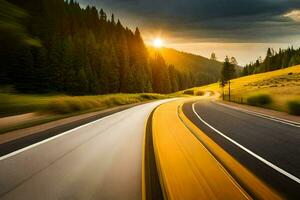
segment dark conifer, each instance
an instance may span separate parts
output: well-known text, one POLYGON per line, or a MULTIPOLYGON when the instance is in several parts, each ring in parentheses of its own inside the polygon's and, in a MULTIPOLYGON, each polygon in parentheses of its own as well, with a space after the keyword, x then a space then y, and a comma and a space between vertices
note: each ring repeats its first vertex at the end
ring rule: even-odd
POLYGON ((142 92, 152 92, 165 93, 174 92, 194 85, 195 81, 189 72, 177 72, 173 66, 168 66, 160 55, 151 60, 138 27, 134 32, 124 27, 118 19, 116 23, 114 14, 109 21, 107 15, 102 8, 99 12, 95 7, 88 6, 82 9, 76 0, 65 1, 61 0, 0 0, 1 3, 5 1, 4 7, 0 7, 0 11, 6 12, 8 18, 1 20, 1 24, 10 23, 17 25, 17 29, 11 30, 0 29, 0 41, 3 48, 0 49, 1 66, 0 73, 0 84, 14 84, 18 91, 37 93, 44 92, 58 92, 76 95, 127 92, 133 93, 142 92), (10 13, 10 10, 19 11, 10 13))

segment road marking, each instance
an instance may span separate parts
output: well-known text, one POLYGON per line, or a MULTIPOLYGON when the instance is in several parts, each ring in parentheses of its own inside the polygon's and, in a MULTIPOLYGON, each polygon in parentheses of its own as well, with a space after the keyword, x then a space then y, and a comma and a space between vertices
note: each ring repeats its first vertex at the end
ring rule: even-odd
MULTIPOLYGON (((11 157, 19 154, 23 152, 50 141, 56 139, 60 137, 71 133, 77 130, 93 124, 111 117, 117 114, 120 114, 124 112, 129 110, 130 108, 107 116, 94 121, 88 123, 72 129, 62 133, 49 138, 33 144, 15 151, 5 155, 1 157, 0 156, 0 161, 4 160, 11 157)), ((136 106, 132 108, 135 108, 139 106, 136 106)))
MULTIPOLYGON (((111 116, 111 115, 104 117, 97 120, 80 126, 75 128, 62 133, 49 138, 33 144, 23 148, 10 153, 1 157, 0 156, 0 161, 4 160, 10 157, 14 156, 30 149, 40 145, 48 142, 55 139, 65 135, 70 134, 70 133, 75 131, 79 129, 90 125, 96 123, 105 119, 111 116)), ((120 113, 119 111, 118 113, 120 113)))
POLYGON ((201 121, 210 128, 223 137, 240 148, 248 153, 257 159, 264 163, 278 172, 282 174, 296 182, 300 184, 300 179, 297 177, 282 169, 270 162, 258 155, 253 152, 240 144, 234 140, 230 138, 215 128, 202 119, 196 111, 195 108, 195 104, 197 103, 193 103, 192 106, 193 111, 195 114, 199 119, 201 121))
MULTIPOLYGON (((60 137, 71 133, 77 130, 93 124, 111 117, 115 115, 120 114, 129 110, 133 108, 136 108, 140 106, 143 106, 144 104, 142 105, 134 106, 134 107, 120 111, 115 113, 99 119, 88 123, 75 128, 62 133, 49 138, 33 144, 23 148, 10 153, 0 157, 0 161, 4 160, 11 157, 19 154, 30 149, 38 146, 60 137)), ((158 105, 163 103, 167 101, 167 100, 171 101, 172 100, 176 100, 176 98, 172 98, 174 99, 170 99, 157 101, 158 105)), ((154 103, 153 101, 152 103, 154 103)))
POLYGON ((213 102, 213 103, 226 107, 236 110, 252 115, 257 116, 262 118, 267 119, 281 123, 295 127, 300 128, 300 123, 284 119, 279 118, 264 114, 248 110, 240 108, 237 108, 232 106, 217 102, 213 102))

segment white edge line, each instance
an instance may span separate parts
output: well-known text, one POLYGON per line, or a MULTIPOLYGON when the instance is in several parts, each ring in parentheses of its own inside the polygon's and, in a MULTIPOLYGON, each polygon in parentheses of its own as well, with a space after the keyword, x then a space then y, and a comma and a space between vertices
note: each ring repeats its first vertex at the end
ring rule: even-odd
POLYGON ((253 152, 240 144, 227 136, 218 130, 216 129, 212 126, 202 119, 196 111, 195 108, 195 104, 196 104, 195 102, 192 106, 193 111, 196 115, 203 123, 216 132, 223 137, 237 146, 248 153, 254 157, 267 165, 275 170, 291 179, 296 182, 300 184, 300 179, 286 171, 282 169, 270 162, 258 155, 253 152))
POLYGON ((111 117, 115 115, 115 114, 119 114, 124 112, 128 110, 129 109, 125 109, 125 110, 114 113, 110 115, 106 116, 94 121, 88 123, 77 127, 54 136, 41 141, 28 146, 15 151, 5 155, 1 157, 0 156, 0 161, 4 160, 11 157, 21 153, 35 147, 48 142, 55 139, 68 134, 77 130, 93 124, 111 117))
POLYGON ((264 114, 240 108, 236 108, 232 106, 221 103, 219 103, 213 102, 215 103, 222 106, 226 107, 243 112, 249 114, 260 117, 266 119, 267 119, 278 122, 295 127, 300 128, 300 124, 297 122, 292 121, 284 119, 279 118, 264 114))
POLYGON ((109 117, 111 116, 107 116, 99 119, 75 128, 62 133, 49 138, 33 144, 23 148, 10 153, 1 157, 0 156, 0 161, 4 160, 10 157, 14 156, 30 149, 40 145, 48 142, 55 139, 65 135, 70 134, 70 133, 79 129, 90 125, 96 123, 109 117))
MULTIPOLYGON (((117 112, 107 116, 103 117, 99 119, 83 125, 77 127, 62 133, 46 139, 28 146, 15 151, 5 155, 1 157, 0 156, 0 161, 4 160, 11 157, 19 154, 30 149, 40 145, 48 142, 55 139, 60 137, 71 133, 72 132, 82 128, 93 124, 111 117, 117 114, 120 114, 129 110, 130 108, 122 111, 117 112)), ((131 108, 137 108, 136 107, 142 106, 143 105, 138 105, 131 108)), ((159 100, 163 103, 165 101, 163 100, 159 100)), ((155 101, 158 102, 160 101, 155 101)), ((150 101, 149 103, 151 103, 150 101)))
POLYGON ((205 143, 195 135, 194 130, 193 132, 190 128, 184 121, 181 117, 179 113, 180 106, 184 105, 182 104, 177 107, 177 115, 180 120, 188 131, 192 133, 192 135, 198 139, 200 143, 204 146, 205 149, 212 157, 220 166, 225 174, 229 177, 230 181, 239 189, 246 199, 249 199, 245 191, 237 182, 232 176, 225 168, 221 163, 209 149, 205 143))

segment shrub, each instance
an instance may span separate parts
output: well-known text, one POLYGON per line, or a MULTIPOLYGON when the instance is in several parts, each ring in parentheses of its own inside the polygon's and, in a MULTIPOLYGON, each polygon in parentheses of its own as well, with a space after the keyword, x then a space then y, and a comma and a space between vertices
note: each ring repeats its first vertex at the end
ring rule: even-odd
POLYGON ((65 100, 65 102, 69 108, 70 108, 71 112, 75 112, 80 111, 84 109, 84 106, 80 100, 76 99, 68 99, 70 100, 65 100))
POLYGON ((106 100, 107 105, 111 106, 118 105, 123 105, 127 103, 125 102, 129 100, 125 98, 111 97, 109 98, 108 98, 107 102, 106 100))
POLYGON ((51 101, 44 111, 57 114, 67 114, 75 112, 77 112, 89 109, 93 107, 90 103, 89 105, 86 101, 85 103, 78 99, 75 99, 74 97, 72 98, 63 98, 51 101))
POLYGON ((248 98, 247 101, 248 104, 254 106, 266 106, 272 103, 272 97, 271 99, 270 95, 264 94, 257 94, 259 95, 255 95, 248 98))
POLYGON ((185 94, 190 95, 194 95, 194 90, 186 90, 182 93, 185 94))
POLYGON ((158 99, 158 96, 156 96, 152 94, 142 94, 139 96, 143 99, 149 100, 153 100, 158 99))
POLYGON ((293 101, 289 101, 287 104, 288 108, 288 112, 293 115, 300 115, 300 101, 294 100, 293 101))
POLYGON ((45 111, 48 112, 54 113, 57 114, 66 114, 72 112, 72 111, 70 107, 64 100, 60 99, 61 100, 55 100, 50 102, 48 106, 46 107, 45 111))
POLYGON ((99 100, 95 99, 91 99, 85 100, 84 99, 81 101, 84 107, 87 108, 93 108, 105 106, 102 104, 104 103, 99 100))
POLYGON ((201 96, 205 95, 205 92, 203 91, 198 91, 194 94, 197 96, 201 96))

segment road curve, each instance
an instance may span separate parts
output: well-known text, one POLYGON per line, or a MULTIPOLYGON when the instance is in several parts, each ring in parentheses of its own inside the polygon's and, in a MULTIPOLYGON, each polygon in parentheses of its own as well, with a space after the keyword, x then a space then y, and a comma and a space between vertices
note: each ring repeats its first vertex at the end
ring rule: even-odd
POLYGON ((264 181, 272 186, 281 193, 285 195, 288 199, 300 199, 300 185, 297 181, 300 176, 300 148, 300 128, 299 128, 275 121, 259 117, 240 111, 214 103, 207 99, 203 99, 195 103, 191 102, 183 105, 184 114, 197 126, 219 145, 236 159, 264 181), (264 160, 269 162, 268 165, 249 153, 246 149, 259 156, 264 160), (241 145, 244 149, 238 146, 237 144, 241 145))
POLYGON ((158 107, 153 114, 152 124, 153 144, 158 172, 160 176, 160 182, 163 187, 163 192, 165 199, 176 200, 182 200, 205 199, 213 200, 226 199, 243 199, 247 200, 252 199, 234 179, 227 172, 202 143, 197 140, 197 139, 182 121, 178 113, 178 106, 184 102, 182 101, 174 101, 158 107))
POLYGON ((148 116, 155 107, 168 100, 163 100, 134 107, 129 109, 109 116, 72 130, 40 144, 6 157, 0 157, 0 199, 101 199, 106 200, 117 199, 130 200, 141 199, 142 161, 142 149, 145 126, 148 116))

